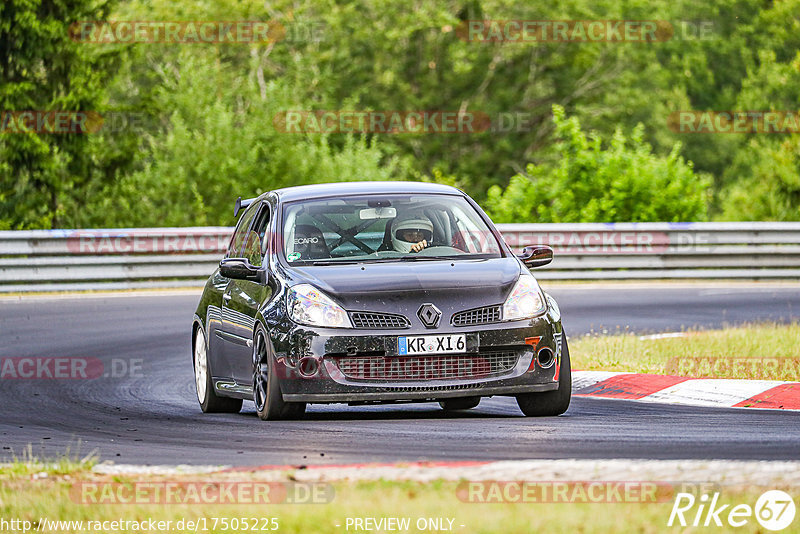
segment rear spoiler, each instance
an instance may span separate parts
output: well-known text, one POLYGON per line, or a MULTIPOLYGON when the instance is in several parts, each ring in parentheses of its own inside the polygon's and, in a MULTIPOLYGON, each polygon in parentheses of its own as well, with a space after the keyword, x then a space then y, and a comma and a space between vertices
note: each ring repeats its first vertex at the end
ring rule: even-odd
POLYGON ((235 202, 234 213, 234 217, 238 217, 237 216, 240 210, 246 208, 258 198, 254 198, 242 200, 241 196, 238 196, 235 202))

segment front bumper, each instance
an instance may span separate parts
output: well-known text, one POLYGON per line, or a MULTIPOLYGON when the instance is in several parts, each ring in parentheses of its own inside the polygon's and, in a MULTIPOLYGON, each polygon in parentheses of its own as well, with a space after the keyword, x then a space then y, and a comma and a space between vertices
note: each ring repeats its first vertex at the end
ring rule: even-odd
POLYGON ((275 370, 278 374, 283 398, 286 402, 335 403, 418 401, 474 396, 513 395, 524 393, 550 391, 558 388, 561 323, 546 315, 534 319, 461 328, 449 326, 433 330, 356 330, 326 329, 292 325, 286 331, 270 330, 275 352, 275 370), (433 369, 445 369, 454 362, 488 362, 495 354, 516 354, 516 362, 496 373, 492 367, 483 367, 478 370, 465 366, 466 372, 425 373, 390 373, 391 378, 386 378, 379 373, 367 376, 350 374, 340 363, 348 358, 378 362, 385 366, 416 369, 413 357, 398 355, 397 338, 403 336, 466 334, 466 351, 461 354, 424 356, 426 365, 434 362, 433 369), (302 359, 314 360, 317 370, 312 376, 303 376, 297 367, 302 359), (553 364, 542 367, 536 360, 536 354, 544 349, 550 350, 554 356, 553 364))

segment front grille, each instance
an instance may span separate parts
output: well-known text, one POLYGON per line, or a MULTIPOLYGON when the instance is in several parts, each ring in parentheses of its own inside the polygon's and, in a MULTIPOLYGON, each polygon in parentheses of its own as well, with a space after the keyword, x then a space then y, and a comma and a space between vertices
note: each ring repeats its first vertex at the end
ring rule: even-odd
POLYGON ((371 357, 363 356, 342 356, 333 358, 340 371, 346 378, 356 380, 387 380, 392 381, 415 380, 440 380, 453 379, 468 380, 484 378, 506 374, 516 366, 519 355, 516 351, 509 350, 468 354, 429 356, 371 357))
POLYGON ((364 312, 352 312, 351 317, 355 328, 374 329, 401 329, 410 327, 410 322, 404 316, 391 314, 364 312))
POLYGON ((462 384, 439 386, 407 386, 387 387, 381 388, 385 391, 396 392, 409 392, 432 391, 451 391, 471 389, 477 389, 483 387, 484 383, 468 383, 466 384, 462 384))
POLYGON ((488 324, 492 323, 499 322, 501 318, 501 305, 484 307, 463 311, 455 314, 452 319, 453 326, 464 326, 488 324))

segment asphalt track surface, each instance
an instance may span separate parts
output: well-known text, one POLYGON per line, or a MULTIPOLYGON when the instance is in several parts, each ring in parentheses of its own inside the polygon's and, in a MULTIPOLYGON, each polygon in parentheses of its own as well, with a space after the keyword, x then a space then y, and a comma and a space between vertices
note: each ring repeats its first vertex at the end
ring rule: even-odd
MULTIPOLYGON (((511 398, 484 399, 478 409, 447 416, 432 403, 362 407, 311 405, 304 421, 260 422, 249 402, 239 415, 202 415, 196 401, 190 359, 189 324, 199 296, 193 293, 156 295, 45 297, 0 300, 0 357, 82 356, 101 359, 108 369, 113 358, 123 362, 142 361, 134 376, 88 380, 48 380, 0 379, 0 459, 18 455, 30 444, 34 454, 46 457, 66 453, 82 455, 95 450, 102 460, 141 464, 303 465, 370 462, 488 460, 545 458, 760 459, 797 459, 800 455, 800 412, 684 407, 575 397, 567 414, 556 418, 524 418, 511 398)), ((758 320, 795 321, 800 315, 800 286, 728 285, 663 286, 557 286, 550 289, 561 305, 565 327, 572 336, 595 330, 672 331, 691 326, 712 327, 758 320)))

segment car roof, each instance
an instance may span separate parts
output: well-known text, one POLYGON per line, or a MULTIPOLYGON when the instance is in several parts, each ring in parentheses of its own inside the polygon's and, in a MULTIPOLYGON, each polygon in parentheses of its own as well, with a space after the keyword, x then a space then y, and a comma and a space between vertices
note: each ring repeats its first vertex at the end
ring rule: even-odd
POLYGON ((436 183, 405 181, 364 181, 362 182, 341 182, 306 185, 283 188, 273 191, 279 198, 283 202, 335 196, 343 196, 363 194, 422 194, 426 193, 451 194, 465 194, 454 187, 436 183))

